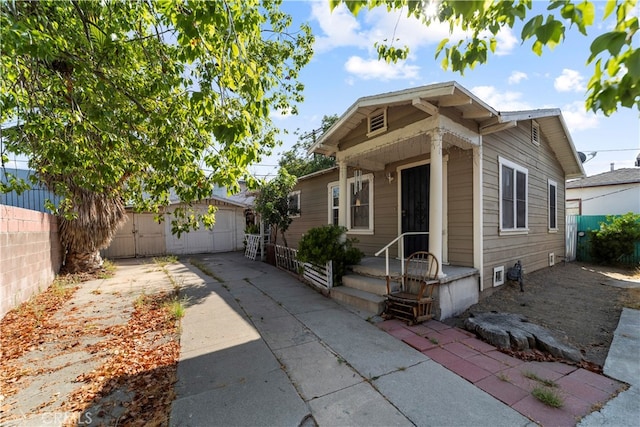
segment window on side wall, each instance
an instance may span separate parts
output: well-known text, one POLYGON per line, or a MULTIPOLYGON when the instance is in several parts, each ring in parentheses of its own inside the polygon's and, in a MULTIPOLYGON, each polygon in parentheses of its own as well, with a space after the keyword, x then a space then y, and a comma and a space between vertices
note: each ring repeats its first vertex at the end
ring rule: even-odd
MULTIPOLYGON (((349 178, 347 184, 348 193, 347 196, 347 205, 348 207, 346 227, 350 233, 359 234, 369 234, 373 232, 373 174, 367 174, 362 176, 359 187, 354 178, 349 178)), ((339 182, 333 182, 328 185, 328 220, 329 224, 338 225, 339 219, 339 182)))
POLYGON ((558 227, 557 220, 557 182, 552 180, 548 180, 548 210, 549 224, 548 222, 549 231, 557 231, 558 227))
POLYGON ((336 183, 331 183, 328 187, 328 223, 331 225, 339 225, 339 185, 336 183))
POLYGON ((300 205, 300 190, 289 193, 288 198, 288 208, 289 216, 293 218, 299 217, 301 212, 300 205))
POLYGON ((500 200, 500 231, 521 231, 526 232, 528 228, 528 169, 502 158, 499 158, 500 200))

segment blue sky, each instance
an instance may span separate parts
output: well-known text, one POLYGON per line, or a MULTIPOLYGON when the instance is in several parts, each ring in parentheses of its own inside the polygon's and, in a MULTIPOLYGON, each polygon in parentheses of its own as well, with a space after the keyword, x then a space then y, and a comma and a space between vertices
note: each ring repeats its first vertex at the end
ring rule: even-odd
MULTIPOLYGON (((273 118, 278 127, 289 130, 290 134, 282 136, 283 145, 275 149, 274 154, 250 169, 257 176, 274 175, 280 154, 296 142, 295 130, 307 131, 320 127, 322 115, 341 114, 360 97, 435 83, 455 80, 499 111, 524 110, 542 108, 561 108, 577 151, 598 153, 583 165, 588 176, 610 170, 610 164, 615 162, 615 168, 633 167, 635 158, 640 152, 640 123, 638 110, 621 109, 611 117, 587 112, 584 107, 586 85, 592 73, 591 67, 586 65, 591 41, 612 23, 601 21, 604 2, 596 2, 597 12, 596 25, 588 30, 588 37, 581 36, 575 28, 570 30, 564 43, 538 57, 531 50, 531 43, 519 44, 517 37, 521 28, 503 32, 499 38, 498 54, 490 57, 488 63, 466 71, 464 75, 443 71, 438 60, 434 59, 435 49, 440 40, 448 35, 448 27, 427 27, 396 12, 388 13, 385 8, 361 12, 356 20, 343 5, 330 13, 328 0, 314 1, 284 1, 283 9, 294 17, 295 23, 307 22, 311 27, 316 38, 313 58, 301 73, 301 80, 305 85, 305 102, 299 106, 297 116, 277 116, 273 118), (373 47, 374 42, 392 38, 395 26, 399 46, 410 45, 411 53, 407 61, 393 65, 377 60, 377 53, 373 47)), ((543 13, 548 2, 535 2, 534 11, 543 13)))

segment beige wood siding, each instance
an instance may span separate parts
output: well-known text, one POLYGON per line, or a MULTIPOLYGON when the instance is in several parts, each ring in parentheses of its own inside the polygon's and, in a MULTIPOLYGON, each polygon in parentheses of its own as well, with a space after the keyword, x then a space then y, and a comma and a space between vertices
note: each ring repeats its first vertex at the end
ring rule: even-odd
MULTIPOLYGON (((401 105, 403 106, 388 107, 387 112, 387 132, 389 132, 400 129, 415 122, 427 118, 427 114, 410 105, 401 105)), ((368 129, 368 120, 365 118, 356 128, 343 138, 340 144, 340 149, 344 150, 355 146, 362 142, 371 139, 367 137, 368 129)))
MULTIPOLYGON (((352 237, 358 240, 357 246, 367 255, 372 255, 397 236, 398 225, 397 198, 397 180, 388 183, 385 172, 381 171, 374 173, 373 205, 374 209, 374 235, 349 233, 348 237, 352 237)), ((300 180, 294 190, 300 190, 301 213, 299 217, 294 218, 286 234, 289 246, 296 248, 302 236, 308 229, 328 224, 328 183, 337 182, 339 178, 338 171, 336 170, 329 173, 300 180)), ((351 167, 348 172, 349 177, 354 176, 351 167)), ((364 174, 371 173, 365 170, 364 174)), ((393 256, 397 255, 394 249, 393 256)))
POLYGON ((448 183, 447 197, 448 201, 448 262, 453 265, 473 267, 473 150, 464 150, 457 148, 451 148, 448 153, 447 177, 448 183))
POLYGON ((548 253, 554 253, 557 261, 565 256, 565 206, 564 173, 543 134, 539 146, 531 142, 531 121, 522 121, 514 128, 483 137, 483 226, 484 248, 484 277, 483 290, 493 286, 493 267, 503 266, 507 269, 513 266, 517 260, 521 260, 525 274, 548 266, 548 253), (499 228, 500 215, 499 208, 499 156, 528 169, 528 234, 500 235, 499 228), (548 228, 548 178, 557 182, 557 211, 558 231, 550 232, 548 228))
MULTIPOLYGON (((288 230, 285 234, 290 247, 297 248, 299 240, 308 229, 328 224, 328 192, 327 185, 331 182, 338 181, 338 171, 337 169, 327 173, 305 179, 300 179, 294 189, 300 191, 300 216, 294 218, 288 230)), ((282 244, 281 237, 278 235, 278 243, 282 244)))

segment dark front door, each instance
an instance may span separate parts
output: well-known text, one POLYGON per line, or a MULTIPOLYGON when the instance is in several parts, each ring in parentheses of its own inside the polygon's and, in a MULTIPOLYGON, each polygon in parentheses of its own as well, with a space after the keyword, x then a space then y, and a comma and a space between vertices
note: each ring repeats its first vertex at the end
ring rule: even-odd
MULTIPOLYGON (((413 231, 421 231, 425 232, 429 231, 429 195, 430 165, 426 164, 419 166, 402 170, 401 175, 401 209, 402 233, 413 231)), ((405 257, 416 251, 423 250, 428 251, 428 235, 417 235, 404 237, 404 251, 405 257)))

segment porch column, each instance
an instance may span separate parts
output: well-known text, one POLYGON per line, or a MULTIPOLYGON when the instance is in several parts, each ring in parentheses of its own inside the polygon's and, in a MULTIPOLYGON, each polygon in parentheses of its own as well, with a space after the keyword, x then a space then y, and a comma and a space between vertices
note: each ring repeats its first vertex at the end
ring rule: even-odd
POLYGON ((443 259, 442 255, 443 245, 443 210, 442 208, 444 199, 443 194, 443 169, 442 138, 442 130, 436 129, 430 133, 431 143, 430 157, 431 155, 430 172, 429 205, 430 206, 429 219, 429 251, 435 255, 440 264, 440 278, 445 276, 442 270, 442 263, 443 259))
POLYGON ((347 178, 348 167, 346 161, 339 161, 339 195, 338 224, 341 226, 347 227, 347 211, 348 213, 347 200, 348 200, 347 195, 348 187, 347 182, 348 176, 347 178))

